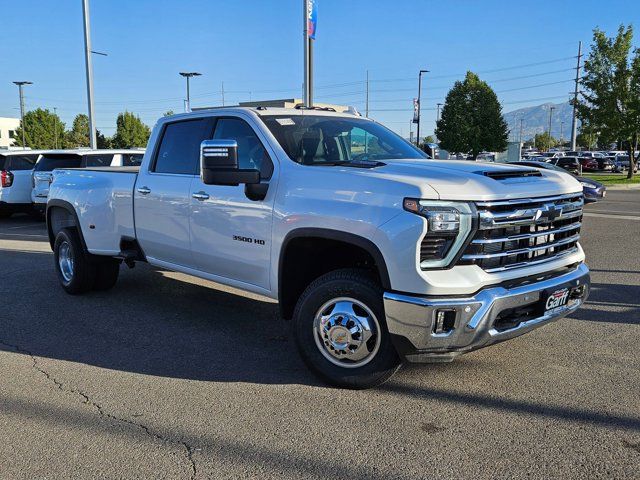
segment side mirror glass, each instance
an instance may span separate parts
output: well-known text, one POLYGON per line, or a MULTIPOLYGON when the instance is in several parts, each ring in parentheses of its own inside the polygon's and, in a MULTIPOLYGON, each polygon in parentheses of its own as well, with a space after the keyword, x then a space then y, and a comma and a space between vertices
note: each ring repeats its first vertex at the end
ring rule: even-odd
POLYGON ((260 171, 253 169, 240 169, 238 163, 238 149, 236 140, 228 140, 218 139, 216 140, 206 140, 201 143, 200 154, 201 178, 204 184, 211 185, 223 185, 236 186, 240 184, 254 184, 260 182, 260 171))

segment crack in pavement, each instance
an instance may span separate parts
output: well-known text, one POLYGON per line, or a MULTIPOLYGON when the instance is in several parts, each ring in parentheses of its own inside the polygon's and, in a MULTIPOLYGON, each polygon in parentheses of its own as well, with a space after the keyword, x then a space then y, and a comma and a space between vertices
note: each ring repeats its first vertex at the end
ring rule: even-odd
POLYGON ((82 402, 96 409, 100 416, 141 429, 146 435, 164 443, 172 443, 181 445, 185 451, 187 460, 189 461, 191 473, 190 480, 194 480, 197 475, 197 467, 193 455, 196 449, 184 441, 167 438, 159 434, 153 432, 150 428, 143 424, 124 418, 118 417, 105 411, 102 406, 91 399, 89 395, 80 390, 70 387, 65 387, 65 385, 48 372, 39 364, 36 356, 28 350, 18 345, 8 343, 0 339, 0 344, 30 357, 32 361, 32 368, 36 370, 57 387, 61 391, 73 393, 82 398, 82 402))

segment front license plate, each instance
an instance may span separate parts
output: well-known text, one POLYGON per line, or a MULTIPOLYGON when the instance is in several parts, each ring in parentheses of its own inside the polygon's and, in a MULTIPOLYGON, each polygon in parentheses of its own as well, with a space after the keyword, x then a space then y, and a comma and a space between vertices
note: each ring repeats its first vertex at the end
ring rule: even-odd
POLYGON ((543 298, 544 302, 544 312, 549 313, 567 305, 569 299, 570 293, 570 287, 565 287, 548 293, 547 298, 543 298))

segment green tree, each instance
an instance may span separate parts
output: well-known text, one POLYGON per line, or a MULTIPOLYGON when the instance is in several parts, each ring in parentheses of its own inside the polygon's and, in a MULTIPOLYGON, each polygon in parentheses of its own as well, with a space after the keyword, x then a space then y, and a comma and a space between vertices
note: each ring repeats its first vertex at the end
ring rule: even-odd
POLYGON ((487 83, 479 79, 477 75, 468 71, 463 82, 457 81, 447 95, 435 133, 440 142, 440 147, 451 152, 470 152, 474 158, 482 151, 504 151, 507 147, 508 132, 507 125, 503 117, 501 106, 495 93, 487 83))
POLYGON ((48 149, 61 148, 64 146, 65 131, 65 125, 57 115, 46 109, 38 109, 26 112, 24 118, 24 127, 22 124, 17 128, 15 136, 15 145, 29 147, 33 149, 48 149), (23 127, 24 129, 26 146, 22 142, 22 137, 23 127))
POLYGON ((150 130, 148 126, 144 124, 138 115, 126 111, 118 115, 116 125, 116 132, 112 140, 112 144, 113 148, 123 148, 146 147, 147 142, 150 135, 150 130))
POLYGON ((97 148, 102 149, 109 149, 113 148, 112 143, 112 138, 106 136, 96 129, 96 134, 97 148))
POLYGON ((593 34, 593 40, 590 53, 584 64, 584 75, 582 81, 582 99, 577 102, 577 109, 580 119, 599 132, 599 141, 604 143, 615 142, 620 146, 626 145, 629 151, 631 166, 627 177, 632 178, 635 151, 640 123, 640 50, 636 49, 632 60, 633 27, 621 25, 614 37, 607 37, 606 33, 596 28, 593 34))
POLYGON ((87 114, 79 114, 74 118, 71 130, 66 134, 66 143, 68 148, 87 147, 90 145, 89 136, 89 120, 87 114))
POLYGON ((550 149, 558 144, 558 140, 553 137, 547 132, 542 132, 544 133, 539 133, 535 135, 534 140, 535 145, 537 149, 541 151, 545 151, 550 149))

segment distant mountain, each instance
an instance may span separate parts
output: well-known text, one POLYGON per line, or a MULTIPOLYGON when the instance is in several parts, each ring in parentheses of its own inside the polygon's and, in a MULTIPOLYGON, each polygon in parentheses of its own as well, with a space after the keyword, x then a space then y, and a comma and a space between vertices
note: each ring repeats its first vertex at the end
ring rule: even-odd
POLYGON ((552 117, 551 132, 552 136, 559 139, 562 131, 562 137, 567 141, 571 135, 572 107, 568 102, 558 104, 548 103, 536 106, 523 108, 503 114, 511 133, 509 138, 518 141, 520 129, 520 119, 523 119, 523 140, 527 140, 531 138, 536 134, 548 131, 549 127, 549 115, 550 107, 554 107, 552 117))

